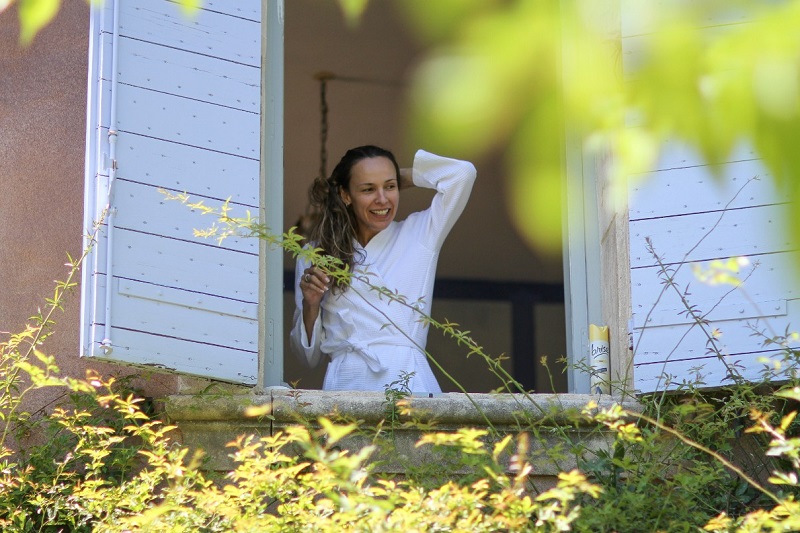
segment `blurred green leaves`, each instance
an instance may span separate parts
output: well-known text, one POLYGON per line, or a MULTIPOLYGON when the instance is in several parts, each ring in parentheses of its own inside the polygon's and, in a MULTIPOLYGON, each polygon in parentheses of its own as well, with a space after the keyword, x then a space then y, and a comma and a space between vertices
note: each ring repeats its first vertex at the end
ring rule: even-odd
MULTIPOLYGON (((690 144, 711 164, 722 162, 743 142, 753 146, 790 199, 800 192, 800 84, 800 0, 667 0, 656 2, 627 0, 402 0, 396 3, 420 38, 432 47, 417 71, 412 96, 411 122, 417 143, 434 150, 471 157, 494 150, 505 155, 509 175, 508 204, 519 231, 537 248, 553 251, 560 247, 562 184, 565 170, 565 145, 576 139, 583 156, 602 157, 613 190, 624 191, 625 181, 651 169, 661 143, 669 138, 690 144)), ((61 0, 16 0, 20 21, 20 43, 27 44, 57 13, 61 0)), ((336 0, 350 24, 358 22, 370 0, 336 0)), ((800 236, 800 210, 791 210, 792 233, 800 236)), ((178 0, 184 11, 191 13, 201 5, 201 0, 178 0)), ((0 12, 16 1, 0 0, 0 12)))
MULTIPOLYGON (((800 186, 800 151, 795 148, 800 130, 800 2, 721 1, 545 0, 530 1, 436 2, 405 0, 398 3, 432 49, 418 71, 412 96, 415 140, 440 152, 475 155, 493 150, 505 154, 509 173, 508 204, 519 229, 538 249, 553 250, 560 246, 561 184, 565 170, 565 147, 569 139, 578 139, 582 154, 607 159, 606 171, 616 190, 624 192, 626 179, 651 170, 663 140, 680 140, 695 148, 710 164, 723 162, 740 143, 752 144, 781 185, 787 185, 792 199, 800 186)), ((793 233, 800 233, 800 212, 793 210, 793 233)))
POLYGON ((356 25, 359 23, 364 11, 368 4, 369 0, 337 0, 346 21, 351 27, 356 25))
MULTIPOLYGON (((62 0, 0 0, 0 13, 16 3, 20 29, 19 36, 19 42, 21 46, 27 46, 31 44, 39 32, 52 22, 61 7, 62 0)), ((175 0, 184 15, 188 17, 193 16, 202 4, 202 0, 175 0)), ((104 0, 86 0, 89 4, 102 5, 104 0)))
POLYGON ((50 23, 57 13, 60 7, 60 0, 18 0, 18 15, 20 23, 20 44, 26 46, 30 44, 37 33, 48 24, 50 23))

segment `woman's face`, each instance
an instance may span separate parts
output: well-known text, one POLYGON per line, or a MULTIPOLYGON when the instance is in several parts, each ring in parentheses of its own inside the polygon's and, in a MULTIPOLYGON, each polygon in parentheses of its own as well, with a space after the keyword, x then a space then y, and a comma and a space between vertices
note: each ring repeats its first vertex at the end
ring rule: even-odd
POLYGON ((357 237, 361 245, 365 246, 376 234, 388 227, 395 217, 399 202, 399 186, 394 165, 387 157, 372 157, 361 160, 352 167, 349 188, 341 190, 342 199, 351 206, 357 223, 357 237))

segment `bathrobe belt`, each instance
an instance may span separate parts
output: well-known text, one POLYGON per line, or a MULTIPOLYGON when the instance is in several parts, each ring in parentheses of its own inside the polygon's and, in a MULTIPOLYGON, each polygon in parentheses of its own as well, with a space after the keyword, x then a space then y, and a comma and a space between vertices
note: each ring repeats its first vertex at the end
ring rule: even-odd
POLYGON ((382 338, 371 339, 368 341, 344 341, 335 346, 325 347, 330 350, 330 356, 331 360, 335 359, 347 353, 353 353, 363 358, 370 370, 377 373, 387 369, 381 363, 377 356, 369 349, 377 345, 393 346, 413 349, 420 354, 420 349, 411 341, 404 338, 386 337, 382 338))

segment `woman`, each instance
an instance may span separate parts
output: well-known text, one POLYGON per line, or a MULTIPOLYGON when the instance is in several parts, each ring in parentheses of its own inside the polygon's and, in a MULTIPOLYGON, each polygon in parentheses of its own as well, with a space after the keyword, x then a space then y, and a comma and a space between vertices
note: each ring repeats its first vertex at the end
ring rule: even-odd
POLYGON ((382 390, 406 373, 413 374, 407 385, 413 393, 435 393, 442 392, 423 352, 427 339, 427 324, 421 322, 419 313, 410 307, 382 296, 368 285, 388 288, 419 308, 423 313, 430 314, 436 264, 443 241, 466 205, 476 174, 472 163, 437 156, 421 150, 416 153, 413 169, 400 169, 391 152, 374 146, 363 146, 348 150, 327 180, 317 179, 311 191, 312 201, 323 211, 311 237, 314 244, 350 267, 354 274, 350 284, 332 282, 325 272, 299 259, 296 268, 296 309, 290 343, 299 358, 311 367, 316 366, 325 353, 330 359, 323 385, 324 390, 382 390), (413 186, 432 188, 437 191, 428 210, 411 214, 405 221, 394 221, 399 204, 401 189, 413 186))

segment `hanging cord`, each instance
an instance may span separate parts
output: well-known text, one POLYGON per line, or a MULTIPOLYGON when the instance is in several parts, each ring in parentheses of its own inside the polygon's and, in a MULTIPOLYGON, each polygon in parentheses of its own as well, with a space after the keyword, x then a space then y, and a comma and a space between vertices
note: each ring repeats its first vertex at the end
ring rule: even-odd
MULTIPOLYGON (((328 125, 328 109, 326 94, 327 86, 327 82, 335 77, 331 72, 318 72, 314 77, 320 84, 319 92, 320 98, 320 137, 319 170, 318 179, 327 179, 327 147, 328 125)), ((298 229, 298 233, 307 240, 310 236, 313 228, 320 215, 318 207, 313 205, 309 202, 306 206, 305 212, 300 216, 296 225, 298 229)))
POLYGON ((327 154, 328 120, 328 107, 326 95, 328 81, 335 80, 350 82, 392 86, 400 86, 400 83, 387 81, 373 80, 351 77, 341 77, 326 71, 322 71, 315 74, 314 78, 320 82, 320 158, 319 177, 324 179, 328 177, 327 170, 327 154))
POLYGON ((315 79, 319 80, 320 86, 320 159, 319 178, 327 178, 327 147, 328 125, 328 108, 326 96, 327 82, 335 77, 331 72, 320 72, 315 75, 315 79))

